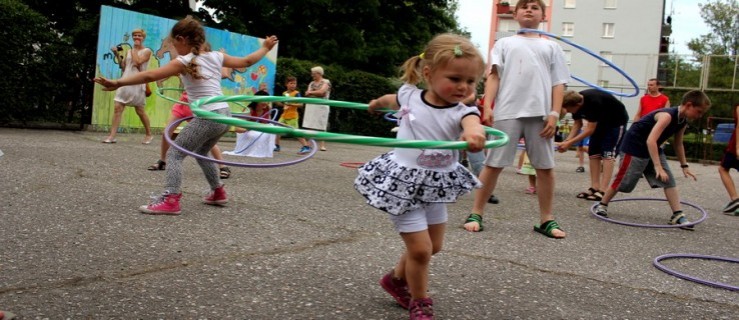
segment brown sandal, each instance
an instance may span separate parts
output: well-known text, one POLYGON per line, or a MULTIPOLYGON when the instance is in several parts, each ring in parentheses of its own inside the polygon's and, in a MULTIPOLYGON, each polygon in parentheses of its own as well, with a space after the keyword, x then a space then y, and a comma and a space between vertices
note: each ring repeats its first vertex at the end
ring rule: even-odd
POLYGON ((219 169, 220 173, 220 178, 223 179, 227 179, 230 177, 231 173, 231 171, 229 167, 223 167, 219 169))
POLYGON ((148 167, 147 170, 152 171, 154 171, 165 170, 166 164, 166 162, 161 160, 157 160, 157 163, 148 167))
POLYGON ((600 201, 604 195, 602 191, 596 191, 589 195, 584 199, 591 201, 600 201))
POLYGON ((576 195, 577 198, 582 199, 588 199, 589 201, 588 197, 590 197, 594 195, 597 192, 599 192, 591 187, 588 190, 588 192, 582 192, 576 195))

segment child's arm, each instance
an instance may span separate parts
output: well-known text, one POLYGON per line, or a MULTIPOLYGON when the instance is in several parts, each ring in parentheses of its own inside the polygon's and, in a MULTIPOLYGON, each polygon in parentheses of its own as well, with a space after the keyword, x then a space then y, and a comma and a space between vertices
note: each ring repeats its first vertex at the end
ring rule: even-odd
POLYGON ((383 113, 376 110, 383 109, 388 108, 394 110, 398 110, 399 106, 397 100, 397 94, 388 94, 370 101, 368 109, 369 113, 383 113))
POLYGON ((122 86, 141 84, 155 81, 180 74, 185 72, 185 65, 176 59, 171 61, 162 67, 137 73, 137 74, 115 80, 110 80, 103 77, 98 77, 92 80, 104 86, 104 91, 112 91, 122 86))
POLYGON ((680 131, 675 134, 674 139, 674 148, 679 162, 680 162, 683 173, 685 177, 690 177, 694 179, 692 180, 697 180, 696 176, 691 172, 688 166, 683 143, 684 132, 687 130, 687 126, 681 129, 680 131))
POLYGON ((540 132, 540 136, 548 139, 553 137, 556 131, 556 125, 558 120, 561 113, 565 84, 559 84, 552 87, 552 105, 550 113, 546 118, 546 123, 544 127, 540 132))
POLYGON ((463 118, 461 123, 463 130, 461 140, 465 141, 469 144, 467 150, 471 152, 478 152, 483 150, 486 139, 485 133, 480 121, 479 117, 475 115, 468 115, 463 118))
POLYGON ((484 96, 483 113, 484 117, 482 120, 483 124, 487 126, 492 126, 494 119, 493 117, 492 106, 497 96, 500 80, 497 70, 496 66, 493 65, 489 74, 486 83, 485 81, 484 96))
MULTIPOLYGON (((671 115, 666 112, 659 112, 654 115, 656 120, 657 120, 648 137, 646 142, 649 154, 655 170, 657 178, 664 182, 668 181, 668 177, 666 172, 662 166, 659 157, 659 146, 657 143, 658 139, 667 127, 671 121, 671 115)), ((679 144, 675 141, 675 145, 679 144)), ((679 148, 676 145, 675 149, 679 148)), ((682 147, 681 142, 680 145, 682 147)), ((684 151, 683 156, 684 158, 684 151)))
POLYGON ((223 53, 224 57, 223 66, 230 68, 243 68, 248 67, 254 64, 260 60, 277 44, 278 40, 276 36, 269 36, 265 38, 261 48, 257 50, 244 57, 236 57, 223 53))

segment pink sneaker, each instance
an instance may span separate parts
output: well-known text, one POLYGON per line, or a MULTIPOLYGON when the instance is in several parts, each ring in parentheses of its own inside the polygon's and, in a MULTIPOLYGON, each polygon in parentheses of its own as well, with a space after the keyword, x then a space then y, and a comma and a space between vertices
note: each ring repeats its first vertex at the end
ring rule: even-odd
POLYGON ((389 273, 382 277, 379 283, 384 290, 394 298, 399 305, 405 309, 409 309, 410 300, 411 296, 408 290, 406 281, 403 279, 396 279, 393 277, 393 273, 392 269, 389 273))
POLYGON ((227 195, 223 184, 221 186, 212 191, 208 196, 203 199, 203 203, 211 205, 222 205, 228 203, 227 195))
POLYGON ((536 194, 536 188, 531 186, 529 186, 525 191, 526 194, 536 194))
POLYGON ((144 213, 156 215, 179 215, 181 211, 179 202, 182 194, 170 194, 166 193, 157 197, 148 205, 141 206, 139 210, 144 213))
POLYGON ((423 298, 421 299, 415 299, 411 301, 410 310, 410 320, 434 320, 433 307, 433 302, 431 298, 423 298))

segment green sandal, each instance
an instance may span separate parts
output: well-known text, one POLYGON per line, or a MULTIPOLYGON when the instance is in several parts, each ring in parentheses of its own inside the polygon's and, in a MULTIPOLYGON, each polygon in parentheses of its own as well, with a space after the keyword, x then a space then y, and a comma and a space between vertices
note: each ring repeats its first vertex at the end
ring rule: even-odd
POLYGON ((561 239, 565 237, 559 238, 554 236, 552 232, 555 228, 556 229, 564 231, 558 224, 555 220, 549 220, 540 225, 538 225, 538 224, 534 226, 534 231, 538 232, 550 238, 561 239))
POLYGON ((469 215, 465 222, 466 225, 466 223, 475 222, 477 223, 479 227, 478 232, 481 231, 483 231, 484 228, 482 222, 482 216, 478 214, 473 213, 469 215))

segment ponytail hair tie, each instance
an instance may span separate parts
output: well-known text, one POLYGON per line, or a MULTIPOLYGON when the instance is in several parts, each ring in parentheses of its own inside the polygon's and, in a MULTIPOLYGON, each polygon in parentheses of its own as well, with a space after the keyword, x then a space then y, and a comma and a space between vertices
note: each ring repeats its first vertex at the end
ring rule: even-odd
POLYGON ((459 57, 463 55, 463 53, 461 49, 460 45, 455 45, 454 49, 453 50, 455 56, 459 57))

